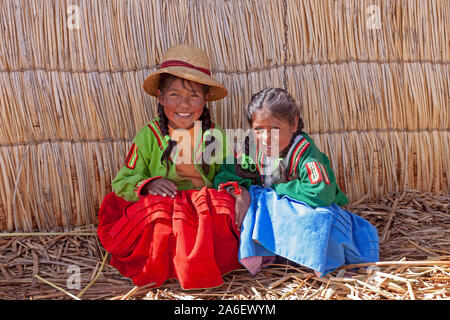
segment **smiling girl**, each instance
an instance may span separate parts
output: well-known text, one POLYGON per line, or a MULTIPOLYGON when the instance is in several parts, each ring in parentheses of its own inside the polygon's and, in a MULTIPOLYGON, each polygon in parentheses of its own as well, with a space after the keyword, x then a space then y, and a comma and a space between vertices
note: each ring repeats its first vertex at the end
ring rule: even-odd
POLYGON ((106 196, 100 209, 98 233, 101 243, 112 256, 110 264, 139 286, 153 283, 153 287, 162 285, 167 279, 176 278, 184 289, 216 287, 223 283, 222 275, 240 267, 237 257, 238 237, 234 220, 234 199, 229 194, 212 189, 212 182, 227 154, 225 145, 216 145, 225 139, 223 131, 212 123, 206 102, 222 99, 228 92, 218 81, 211 77, 208 58, 203 50, 193 46, 180 45, 169 49, 159 69, 150 75, 144 82, 144 90, 149 94, 156 97, 158 102, 157 117, 145 125, 136 135, 122 168, 112 182, 113 193, 106 196), (218 157, 207 158, 204 151, 212 144, 216 146, 218 157))
POLYGON ((233 164, 223 164, 213 184, 220 189, 225 187, 236 199, 236 222, 241 228, 239 258, 241 263, 254 275, 260 270, 263 263, 276 261, 297 264, 313 269, 317 275, 322 276, 345 264, 372 262, 378 260, 379 247, 377 231, 368 221, 340 208, 348 202, 347 197, 339 188, 328 157, 318 149, 311 137, 303 131, 303 122, 300 116, 300 112, 293 97, 285 90, 280 88, 267 88, 252 96, 246 110, 247 119, 253 131, 251 137, 256 143, 246 140, 244 151, 238 155, 233 164), (279 139, 271 139, 274 134, 279 139), (230 186, 230 181, 236 184, 230 186))

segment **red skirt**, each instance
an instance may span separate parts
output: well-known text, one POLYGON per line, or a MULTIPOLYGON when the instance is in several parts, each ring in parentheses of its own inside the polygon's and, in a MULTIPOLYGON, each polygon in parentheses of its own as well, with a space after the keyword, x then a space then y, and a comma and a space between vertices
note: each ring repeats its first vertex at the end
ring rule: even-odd
POLYGON ((160 287, 167 279, 176 278, 183 289, 193 289, 217 287, 223 284, 222 275, 242 267, 238 261, 239 237, 235 222, 234 198, 227 193, 206 187, 199 190, 178 191, 175 198, 149 195, 136 202, 128 202, 112 193, 108 194, 104 199, 99 212, 99 224, 97 232, 102 245, 111 255, 110 265, 116 268, 123 276, 131 278, 135 285, 140 286, 155 282, 154 287, 160 287))

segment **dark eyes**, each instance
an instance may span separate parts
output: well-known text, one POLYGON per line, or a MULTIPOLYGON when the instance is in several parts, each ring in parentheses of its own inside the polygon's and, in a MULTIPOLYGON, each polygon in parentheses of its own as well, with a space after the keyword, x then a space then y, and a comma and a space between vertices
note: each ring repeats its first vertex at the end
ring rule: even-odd
MULTIPOLYGON (((259 128, 254 128, 255 131, 259 132, 267 129, 259 128)), ((273 129, 277 130, 281 129, 278 127, 272 127, 266 130, 273 130, 273 129)))
MULTIPOLYGON (((180 96, 180 94, 175 92, 171 93, 170 92, 169 96, 176 97, 180 96)), ((191 97, 196 98, 200 97, 198 94, 194 93, 190 95, 191 97)))

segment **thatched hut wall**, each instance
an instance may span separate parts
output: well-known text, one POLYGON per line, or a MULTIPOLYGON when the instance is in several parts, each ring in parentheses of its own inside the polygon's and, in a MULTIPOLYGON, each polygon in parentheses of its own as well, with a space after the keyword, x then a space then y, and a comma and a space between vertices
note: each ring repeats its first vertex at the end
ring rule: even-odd
POLYGON ((247 127, 241 111, 253 93, 269 85, 287 88, 301 105, 306 127, 322 150, 330 156, 340 186, 353 201, 366 194, 373 198, 390 191, 410 189, 448 193, 450 189, 450 119, 449 114, 450 0, 399 0, 395 1, 339 0, 188 1, 106 0, 27 0, 23 1, 3 0, 0 6, 0 230, 15 231, 47 230, 59 226, 76 226, 96 223, 97 212, 102 199, 111 189, 111 181, 121 165, 134 135, 155 113, 155 100, 142 90, 142 82, 157 66, 168 47, 180 43, 196 44, 206 50, 210 56, 214 75, 226 85, 230 93, 226 99, 210 105, 215 120, 224 128, 247 127), (71 29, 77 12, 69 10, 71 5, 79 9, 80 29, 71 29))

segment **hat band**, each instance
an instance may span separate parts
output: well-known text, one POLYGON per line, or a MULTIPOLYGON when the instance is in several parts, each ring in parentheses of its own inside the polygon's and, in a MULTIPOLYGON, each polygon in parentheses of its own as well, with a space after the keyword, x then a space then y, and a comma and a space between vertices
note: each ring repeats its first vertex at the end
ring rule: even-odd
POLYGON ((180 66, 194 69, 202 72, 210 76, 211 76, 211 74, 210 70, 205 68, 197 67, 186 62, 178 60, 169 60, 164 62, 163 62, 160 67, 161 68, 163 68, 175 66, 180 66))

